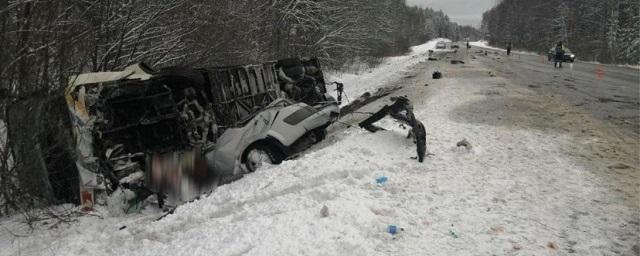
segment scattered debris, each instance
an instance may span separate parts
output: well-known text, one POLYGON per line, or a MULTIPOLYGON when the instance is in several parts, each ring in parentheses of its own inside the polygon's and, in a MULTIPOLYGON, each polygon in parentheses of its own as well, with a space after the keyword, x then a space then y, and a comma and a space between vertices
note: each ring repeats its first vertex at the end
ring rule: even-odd
POLYGON ((384 176, 381 176, 376 179, 376 183, 381 185, 387 182, 388 181, 388 177, 384 176))
POLYGON ((469 150, 473 149, 472 148, 472 145, 465 139, 461 140, 461 141, 457 143, 457 147, 464 147, 468 149, 469 150))
POLYGON ((548 248, 553 250, 557 250, 558 249, 558 245, 554 242, 549 242, 547 245, 548 248))
POLYGON ((610 169, 615 169, 624 170, 629 169, 632 167, 630 166, 622 163, 618 163, 618 164, 607 167, 610 169))
POLYGON ((424 86, 427 87, 430 85, 427 83, 425 83, 424 86))
POLYGON ((490 77, 495 77, 496 75, 491 71, 488 72, 488 73, 490 77))
POLYGON ((441 72, 437 71, 435 71, 434 73, 433 71, 432 78, 435 79, 441 79, 443 76, 441 72))
POLYGON ((388 231, 387 229, 388 233, 390 233, 392 235, 396 235, 398 230, 397 231, 397 226, 393 225, 389 225, 388 227, 388 231))
POLYGON ((542 86, 538 85, 528 85, 529 88, 539 88, 542 86))
POLYGON ((329 216, 329 208, 325 205, 324 205, 321 210, 320 212, 320 216, 323 218, 325 218, 329 216))
POLYGON ((431 61, 438 61, 438 58, 434 57, 428 57, 428 60, 431 61))
POLYGON ((514 251, 518 251, 522 249, 523 247, 519 244, 514 242, 514 243, 511 244, 513 245, 512 248, 514 251))
POLYGON ((461 60, 451 60, 450 63, 455 65, 456 64, 465 64, 465 62, 461 60))

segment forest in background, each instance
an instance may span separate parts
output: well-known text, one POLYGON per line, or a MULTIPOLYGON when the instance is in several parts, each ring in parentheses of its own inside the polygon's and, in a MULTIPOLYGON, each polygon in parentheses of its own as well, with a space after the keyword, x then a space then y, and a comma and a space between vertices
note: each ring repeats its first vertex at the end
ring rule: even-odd
POLYGON ((640 58, 640 0, 548 0, 540 1, 518 0, 502 0, 492 9, 484 13, 481 29, 491 45, 503 47, 509 42, 513 43, 514 48, 536 52, 546 52, 556 43, 561 41, 577 55, 579 59, 586 61, 596 61, 604 63, 639 64, 640 58))
POLYGON ((202 66, 227 65, 258 62, 293 56, 309 55, 318 56, 327 66, 335 68, 355 57, 380 57, 402 54, 412 46, 436 37, 458 38, 471 36, 476 30, 452 23, 443 12, 407 6, 404 0, 268 0, 160 0, 152 1, 118 0, 1 0, 0 5, 0 76, 0 97, 25 97, 31 93, 46 90, 58 90, 68 76, 79 72, 117 70, 133 63, 144 61, 154 67, 175 65, 202 66))
POLYGON ((83 72, 119 70, 134 63, 144 62, 155 68, 177 65, 203 67, 253 63, 295 56, 318 56, 326 68, 339 69, 347 62, 355 60, 369 60, 406 53, 410 47, 437 37, 444 37, 456 40, 469 37, 478 40, 479 33, 475 28, 455 24, 441 11, 407 6, 404 0, 159 0, 150 1, 129 0, 0 0, 0 118, 6 125, 7 137, 0 139, 0 214, 51 202, 51 195, 47 196, 48 177, 52 175, 73 175, 67 171, 74 169, 68 117, 62 91, 69 76, 83 72))

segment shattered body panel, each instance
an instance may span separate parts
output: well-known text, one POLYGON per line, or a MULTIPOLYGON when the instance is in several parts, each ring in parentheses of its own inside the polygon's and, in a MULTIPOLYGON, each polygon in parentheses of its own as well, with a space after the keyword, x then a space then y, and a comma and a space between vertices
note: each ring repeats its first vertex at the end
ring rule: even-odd
POLYGON ((333 120, 327 112, 320 111, 303 103, 294 103, 288 100, 280 99, 273 103, 257 115, 246 125, 242 127, 229 129, 218 139, 217 146, 211 152, 207 153, 206 157, 208 161, 212 161, 211 165, 217 170, 224 171, 223 175, 236 175, 245 171, 241 167, 243 152, 253 144, 258 143, 274 143, 283 153, 289 154, 299 150, 294 149, 294 144, 301 138, 313 130, 326 128, 333 120), (286 119, 294 115, 301 110, 308 111, 309 114, 302 117, 300 122, 293 124, 288 123, 286 119))
POLYGON ((374 133, 383 129, 373 124, 388 115, 401 122, 412 127, 407 137, 413 138, 417 148, 417 160, 422 163, 426 154, 426 133, 424 125, 420 121, 415 118, 413 111, 413 107, 406 95, 401 97, 392 97, 393 104, 389 105, 386 105, 370 117, 359 123, 360 127, 374 133))

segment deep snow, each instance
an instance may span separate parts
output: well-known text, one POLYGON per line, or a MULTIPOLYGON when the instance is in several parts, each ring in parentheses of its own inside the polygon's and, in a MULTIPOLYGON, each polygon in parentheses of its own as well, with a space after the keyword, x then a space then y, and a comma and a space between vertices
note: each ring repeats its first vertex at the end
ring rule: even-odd
MULTIPOLYGON (((30 234, 15 218, 2 220, 3 229, 28 237, 16 237, 0 229, 0 255, 516 255, 563 255, 573 251, 577 255, 609 255, 629 253, 637 237, 638 207, 620 202, 621 194, 611 192, 615 184, 588 171, 585 166, 565 154, 563 147, 574 142, 569 134, 461 121, 457 116, 467 108, 497 94, 488 92, 508 93, 511 88, 494 88, 497 83, 509 84, 500 78, 446 76, 444 80, 430 81, 430 87, 417 84, 404 90, 414 101, 416 117, 426 124, 428 150, 434 154, 421 163, 413 159, 415 147, 398 124, 387 118, 380 124, 390 130, 373 134, 357 128, 339 130, 297 159, 261 169, 234 183, 220 187, 211 196, 179 207, 175 213, 157 222, 151 221, 153 214, 142 214, 122 217, 82 217, 74 224, 53 229, 41 228, 30 234), (473 145, 471 150, 455 147, 464 137, 473 145), (389 225, 396 225, 400 231, 395 236, 386 232, 389 225), (379 184, 375 180, 382 176, 388 177, 387 183, 379 184), (321 217, 321 208, 328 207, 328 217, 321 217)), ((385 64, 361 76, 339 75, 350 84, 366 85, 364 91, 402 79, 415 66, 433 65, 424 61, 426 51, 433 46, 416 47, 411 55, 387 59, 385 64)), ((487 74, 486 69, 470 66, 467 71, 487 74)), ((491 113, 471 113, 490 117, 491 113)))

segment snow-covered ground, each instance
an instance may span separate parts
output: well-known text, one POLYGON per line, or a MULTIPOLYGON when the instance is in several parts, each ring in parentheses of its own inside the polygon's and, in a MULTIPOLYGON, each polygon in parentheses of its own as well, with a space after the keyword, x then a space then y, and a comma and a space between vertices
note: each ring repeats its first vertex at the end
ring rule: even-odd
MULTIPOLYGON (((435 50, 436 43, 440 41, 451 42, 451 40, 443 38, 436 38, 424 44, 412 47, 409 54, 402 56, 384 58, 381 64, 374 68, 366 68, 351 73, 347 72, 335 73, 327 73, 327 81, 337 81, 345 84, 345 90, 349 99, 352 100, 367 92, 373 91, 378 88, 388 85, 392 82, 398 80, 404 76, 409 69, 418 63, 425 60, 429 54, 429 49, 437 52, 446 50, 435 50)), ((343 105, 348 103, 348 100, 344 100, 343 105)))
MULTIPOLYGON (((401 91, 413 99, 416 117, 426 123, 428 150, 433 154, 422 163, 415 161, 415 145, 406 138, 406 131, 392 120, 384 119, 381 125, 389 130, 373 134, 357 128, 339 130, 297 159, 261 169, 234 183, 220 187, 211 196, 179 207, 174 214, 155 222, 146 214, 117 217, 90 217, 82 217, 75 223, 51 229, 40 228, 31 233, 16 217, 3 220, 0 232, 0 255, 563 255, 573 252, 577 255, 598 255, 633 254, 632 248, 638 237, 638 208, 622 198, 637 198, 637 194, 617 193, 614 181, 588 171, 588 167, 567 155, 564 147, 576 142, 568 133, 544 131, 518 126, 500 125, 495 113, 482 112, 482 102, 493 102, 503 95, 518 97, 536 97, 534 93, 515 94, 516 89, 503 79, 488 77, 486 69, 472 65, 454 72, 452 66, 442 67, 446 80, 429 80, 429 88, 422 81, 401 91), (472 145, 471 149, 456 147, 456 142, 466 138, 472 145), (387 231, 390 225, 397 226, 398 233, 394 236, 387 231), (465 120, 464 116, 470 116, 487 122, 465 120), (389 179, 385 182, 376 182, 383 176, 389 179), (329 209, 324 217, 321 209, 329 209)), ((388 59, 392 64, 381 66, 359 77, 343 75, 349 83, 361 85, 369 90, 404 77, 403 73, 435 64, 423 62, 430 45, 414 48, 413 55, 388 59)))

